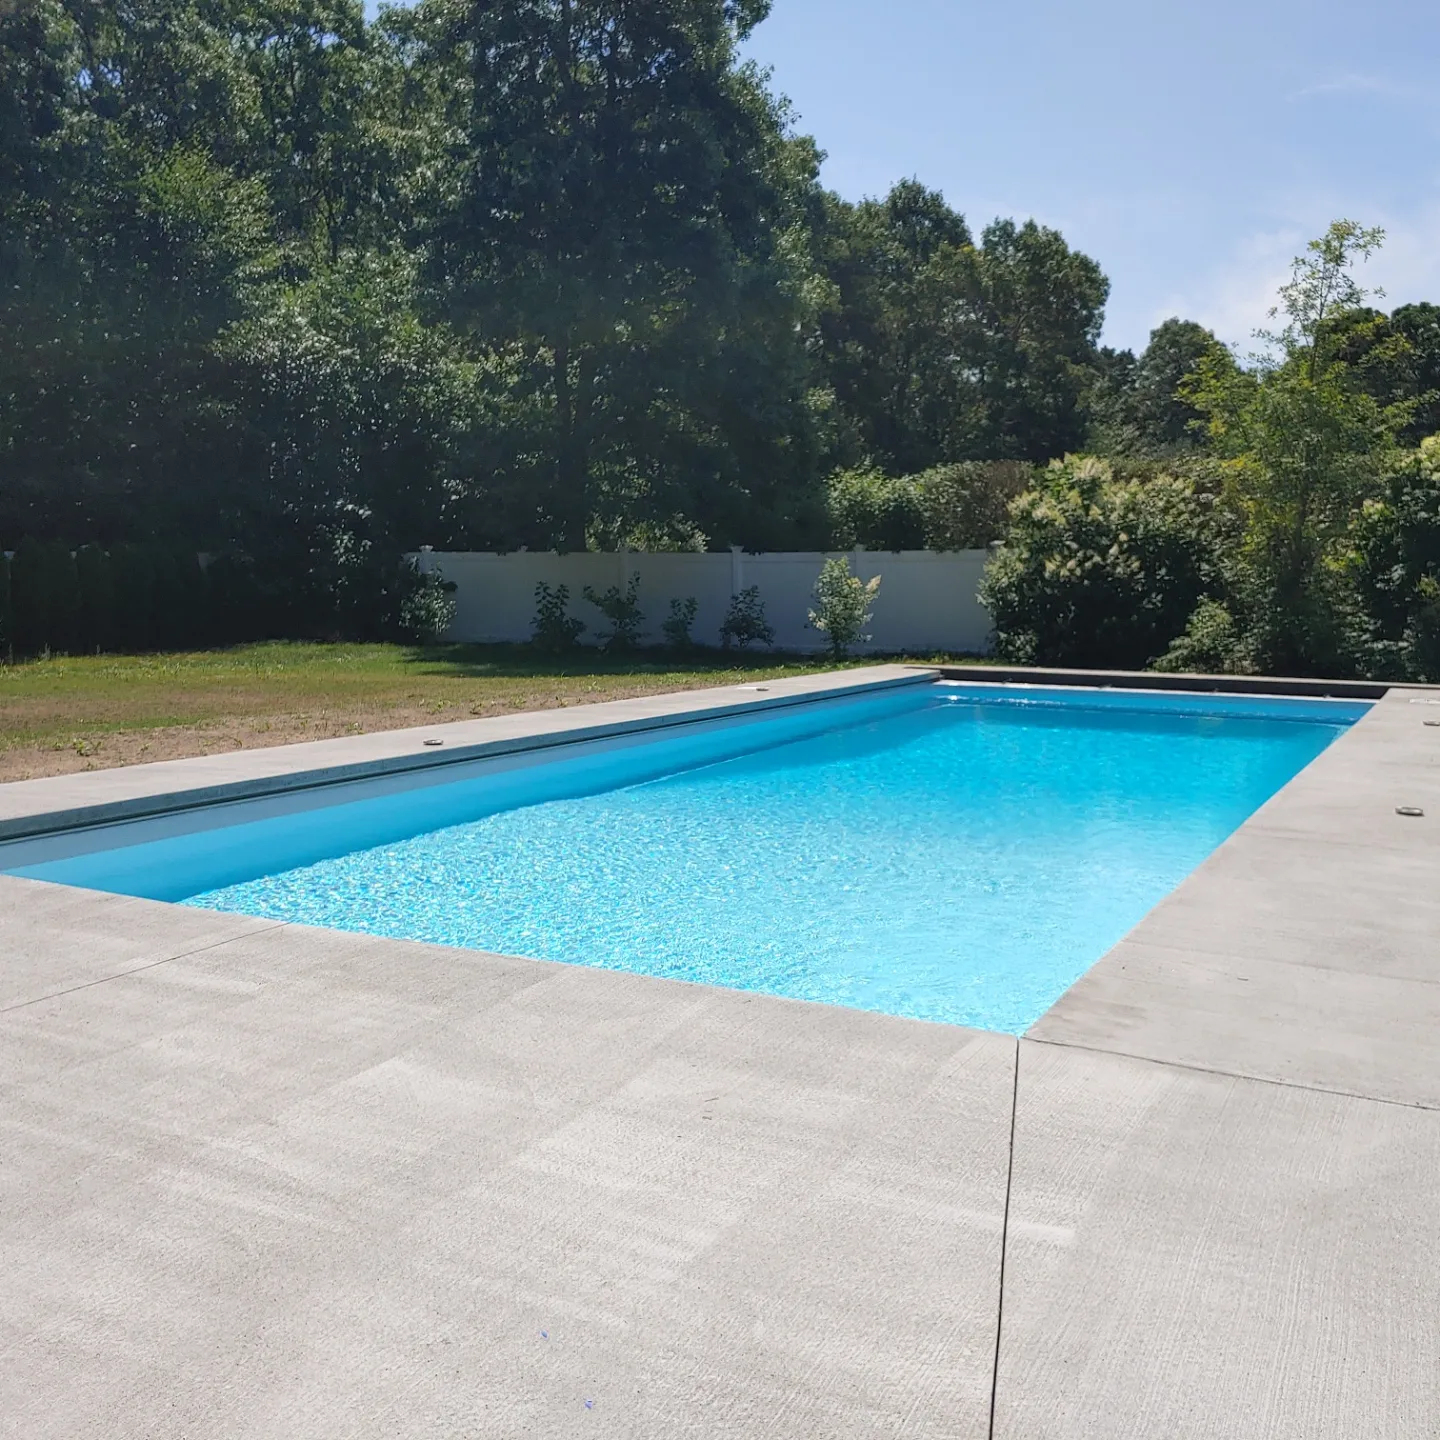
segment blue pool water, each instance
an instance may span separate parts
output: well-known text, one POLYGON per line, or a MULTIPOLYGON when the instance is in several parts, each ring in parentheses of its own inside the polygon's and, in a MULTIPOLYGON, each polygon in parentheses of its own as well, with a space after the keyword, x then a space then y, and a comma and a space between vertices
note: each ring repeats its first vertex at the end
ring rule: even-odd
MULTIPOLYGON (((280 870, 247 878, 188 894, 188 904, 336 928, 620 969, 1017 1033, 1031 1025, 1057 997, 1261 804, 1365 711, 1364 705, 932 686, 835 712, 828 722, 763 721, 744 736, 744 750, 675 751, 670 774, 633 768, 658 742, 588 763, 591 780, 547 792, 522 772, 508 807, 280 870)), ((443 806, 444 787, 370 805, 443 806)), ((84 857, 61 879, 100 884, 84 857)))

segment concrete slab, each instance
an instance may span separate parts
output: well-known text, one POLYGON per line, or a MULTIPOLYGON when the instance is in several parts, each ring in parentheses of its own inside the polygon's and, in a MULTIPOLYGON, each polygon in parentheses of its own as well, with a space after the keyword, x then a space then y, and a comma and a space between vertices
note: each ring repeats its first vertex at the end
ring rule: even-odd
POLYGON ((1171 1063, 1440 1110, 1440 983, 1268 958, 1279 947, 1262 942, 1225 956, 1125 941, 1077 988, 1070 1003, 1056 1007, 1029 1033, 1049 1041, 1161 1059, 1171 1063))
POLYGON ((1355 820, 1366 814, 1395 825, 1395 833, 1413 840, 1416 831, 1428 834, 1430 827, 1402 826, 1392 808, 1415 796, 1433 797, 1440 782, 1440 726, 1428 726, 1425 721, 1440 719, 1440 689, 1428 693, 1395 688, 1371 707, 1367 715, 1321 754, 1294 784, 1285 787, 1253 816, 1253 823, 1279 831, 1298 827, 1317 833, 1308 822, 1296 827, 1290 823, 1303 817, 1316 820, 1328 828, 1340 818, 1336 810, 1318 810, 1317 805, 1327 800, 1351 811, 1333 838, 1344 839, 1355 820))
MULTIPOLYGON (((997 1435, 1184 1440, 1440 1435, 1440 1228, 1432 1214, 1440 1177, 1440 1008, 1440 734, 1430 696, 1395 691, 1242 829, 1041 1019, 1030 1041, 603 971, 303 929, 0 877, 0 1436, 447 1436, 986 1436, 995 1378, 997 1435), (1424 803, 1423 822, 1394 816, 1395 803, 1424 803)), ((420 737, 455 728, 468 747, 574 735, 579 709, 269 752, 247 770, 185 762, 0 791, 0 815, 23 827, 48 808, 153 805, 167 794, 308 783, 317 766, 416 765, 420 737)), ((591 708, 585 727, 641 726, 770 700, 721 692, 591 708)), ((835 687, 816 676, 780 695, 785 704, 835 687)))
POLYGON ((1434 1042, 1440 1007, 1440 730, 1423 724, 1440 713, 1429 696, 1395 690, 1270 801, 1066 993, 1028 1033, 1036 1039, 1419 1105, 1440 1105, 1440 1052, 1434 1042), (1394 813, 1401 803, 1419 803, 1427 814, 1417 820, 1394 813))
MULTIPOLYGON (((162 1436, 984 1436, 987 1429, 1016 1042, 1006 1037, 633 976, 281 926, 11 1011, 0 1044, 0 1434, 19 1437, 162 1436)), ((115 898, 72 892, 102 923, 115 898)))
POLYGON ((219 924, 194 910, 119 896, 108 897, 112 903, 97 906, 94 895, 59 886, 36 884, 0 874, 0 1013, 55 993, 137 969, 238 936, 271 928, 275 922, 226 914, 219 924))
MULTIPOLYGON (((1412 853, 1367 845, 1350 846, 1336 839, 1287 837, 1284 842, 1253 844, 1244 830, 1138 924, 1125 941, 1219 956, 1254 954, 1291 963, 1424 980, 1440 980, 1440 947, 1435 940, 1440 912, 1436 863, 1422 848, 1412 853)), ((1089 974, 1098 977, 1104 973, 1098 965, 1089 974)))
POLYGON ((1440 1432, 1440 1230, 1434 1207, 1440 1184, 1440 1114, 1025 1042, 1021 1050, 995 1436, 1011 1440, 1351 1440, 1359 1436, 1428 1440, 1440 1432))
POLYGON ((1312 763, 1296 782, 1286 786, 1252 817, 1248 829, 1278 836, 1428 854, 1434 859, 1440 851, 1440 727, 1427 726, 1424 719, 1440 717, 1440 707, 1417 708, 1403 691, 1388 698, 1312 763), (1427 813, 1420 819, 1396 814, 1399 806, 1419 807, 1427 813))

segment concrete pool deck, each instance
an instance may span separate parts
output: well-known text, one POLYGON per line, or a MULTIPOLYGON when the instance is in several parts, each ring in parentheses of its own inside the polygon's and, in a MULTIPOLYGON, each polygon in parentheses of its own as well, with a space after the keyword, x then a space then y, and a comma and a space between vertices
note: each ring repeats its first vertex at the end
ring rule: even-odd
MULTIPOLYGON (((1440 1433, 1440 738, 1438 692, 1394 690, 1244 826, 1020 1039, 645 977, 319 931, 0 876, 0 1434, 17 1437, 216 1436, 1070 1437, 1428 1437, 1440 1433)), ((0 787, 0 818, 54 813, 246 779, 211 759, 88 776, 0 787)), ((647 721, 735 704, 734 690, 505 718, 508 735, 647 721)), ((326 754, 382 763, 453 727, 433 727, 326 754)), ((316 759, 270 752, 257 774, 309 774, 316 759)), ((746 705, 818 692, 784 680, 746 705)))

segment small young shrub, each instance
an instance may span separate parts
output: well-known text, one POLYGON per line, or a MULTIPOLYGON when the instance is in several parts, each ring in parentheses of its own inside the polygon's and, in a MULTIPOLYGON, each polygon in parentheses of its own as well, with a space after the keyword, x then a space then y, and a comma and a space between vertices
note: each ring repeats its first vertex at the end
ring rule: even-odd
POLYGON ((438 567, 422 573, 413 560, 408 560, 400 578, 399 621, 403 635, 423 645, 432 645, 441 640, 455 620, 457 605, 454 596, 457 589, 455 582, 447 581, 438 567))
POLYGON ((751 643, 774 644, 774 630, 766 621, 764 604, 760 597, 758 586, 750 586, 733 595, 720 632, 722 647, 728 649, 733 646, 743 649, 751 643))
POLYGON ((872 617, 874 600, 880 588, 881 577, 877 576, 865 583, 852 574, 848 557, 843 556, 824 561, 813 591, 815 606, 808 615, 809 625, 827 637, 831 656, 836 659, 844 658, 851 646, 870 639, 865 630, 872 617))
POLYGON ((582 592, 585 599, 597 608, 610 623, 610 630, 599 635, 600 644, 608 652, 620 652, 634 649, 640 638, 643 616, 638 603, 639 575, 632 575, 624 591, 613 585, 603 592, 598 592, 591 586, 585 586, 582 592))
POLYGON ((692 630, 698 609, 698 601, 694 596, 683 599, 671 599, 669 609, 669 616, 662 624, 661 629, 669 646, 678 651, 687 651, 693 648, 692 630))
POLYGON ((532 642, 536 648, 548 653, 561 653, 574 649, 586 628, 584 622, 568 614, 569 587, 563 584, 552 587, 542 581, 535 586, 536 609, 532 632, 532 642))

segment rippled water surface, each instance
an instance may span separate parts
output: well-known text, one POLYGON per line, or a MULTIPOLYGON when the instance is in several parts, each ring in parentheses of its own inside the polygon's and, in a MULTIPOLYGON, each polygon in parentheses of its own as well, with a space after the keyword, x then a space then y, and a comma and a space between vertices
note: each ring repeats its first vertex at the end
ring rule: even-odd
POLYGON ((989 703, 939 691, 904 712, 625 788, 531 805, 194 896, 190 904, 338 928, 646 973, 1019 1033, 1262 803, 1342 731, 1341 723, 989 703))

